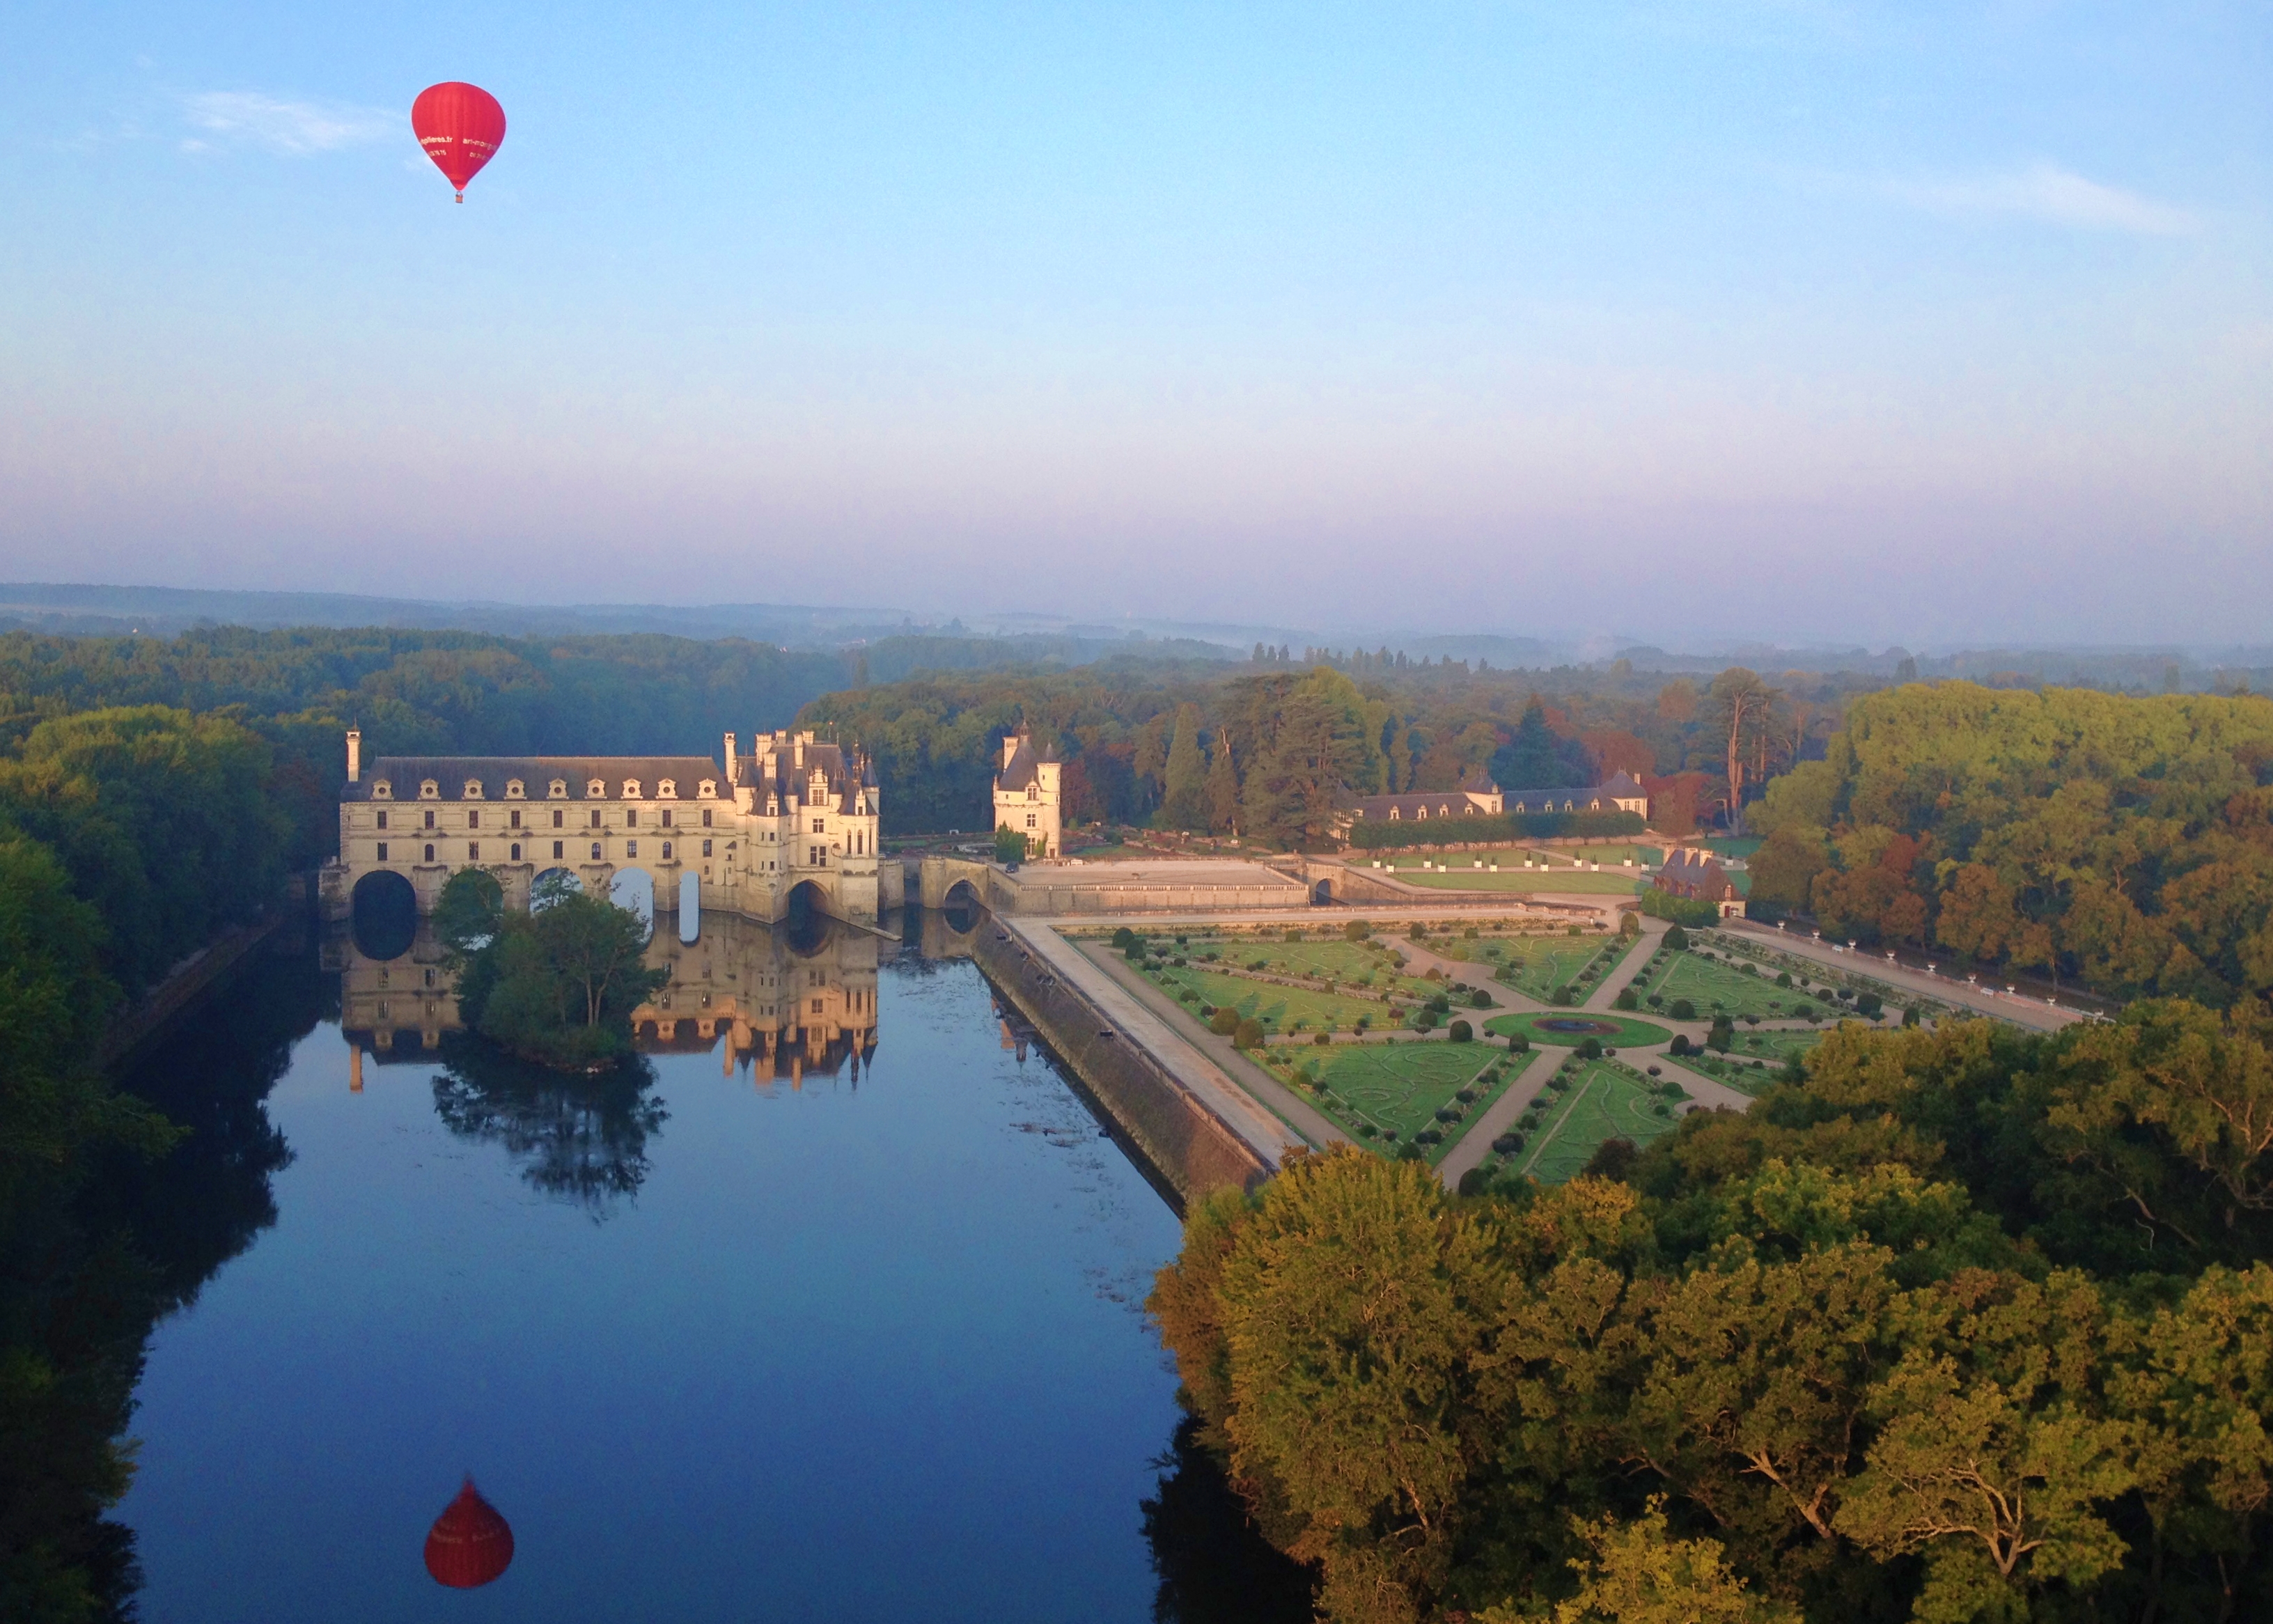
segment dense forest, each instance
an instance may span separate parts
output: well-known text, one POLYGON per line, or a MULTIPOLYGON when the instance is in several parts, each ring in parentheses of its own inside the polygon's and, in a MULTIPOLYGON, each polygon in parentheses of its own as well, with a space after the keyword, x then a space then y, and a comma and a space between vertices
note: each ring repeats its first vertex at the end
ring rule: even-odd
POLYGON ((1820 760, 1803 763, 1774 781, 1751 819, 1768 840, 1752 862, 1753 909, 1808 912, 1835 936, 1937 947, 1969 960, 2046 971, 2117 996, 2181 996, 2221 1007, 2273 990, 2273 699, 2195 695, 2127 698, 2080 690, 1997 691, 1951 683, 1902 688, 1859 700, 1820 760))
POLYGON ((1639 1154, 1616 1140, 1570 1185, 1451 1196, 1423 1166, 1347 1151, 1296 1160, 1253 1197, 1228 1190, 1198 1205, 1150 1301, 1202 1432, 1277 1545, 1317 1568, 1321 1612, 1336 1624, 1444 1619, 1664 1621, 2235 1620, 2273 1611, 2273 1011, 2257 1004, 2231 1018, 2178 1002, 2134 1004, 2120 1020, 2035 1038, 1977 1019, 1930 1032, 1841 1029, 1745 1113, 1699 1111, 1639 1154))

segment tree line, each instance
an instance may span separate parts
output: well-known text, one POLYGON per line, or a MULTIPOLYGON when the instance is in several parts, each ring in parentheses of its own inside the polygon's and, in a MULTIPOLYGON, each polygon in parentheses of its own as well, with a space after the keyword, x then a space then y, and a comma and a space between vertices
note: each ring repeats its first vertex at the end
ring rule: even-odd
POLYGON ((1247 835, 1286 847, 1318 843, 1332 823, 1330 772, 1352 794, 1451 790, 1477 772, 1516 791, 1588 786, 1625 771, 1649 788, 1659 829, 1685 834, 1703 821, 1728 822, 1732 771, 1739 802, 1755 799, 1767 778, 1819 748, 1856 689, 1791 673, 1780 686, 1737 667, 1700 688, 1685 677, 1662 683, 1632 673, 1568 673, 1573 687, 1549 697, 1517 673, 1379 663, 1354 673, 1324 663, 1305 666, 1273 657, 1242 669, 1200 666, 942 673, 829 695, 806 706, 800 724, 832 730, 875 751, 886 786, 885 831, 905 835, 972 828, 986 816, 1001 738, 1023 723, 1062 760, 1067 815, 1076 821, 1247 835))
POLYGON ((1421 1620, 2242 1620, 2273 1609, 2273 1011, 2157 1002, 2046 1038, 1974 1019, 1929 1032, 1841 1028, 1746 1112, 1697 1112, 1642 1153, 1617 1140, 1569 1185, 1451 1195, 1424 1166, 1343 1151, 1295 1159, 1255 1196, 1224 1191, 1193 1207, 1182 1250, 1148 1300, 1200 1429, 1273 1544, 1316 1569, 1321 1614, 1339 1624, 1421 1620))

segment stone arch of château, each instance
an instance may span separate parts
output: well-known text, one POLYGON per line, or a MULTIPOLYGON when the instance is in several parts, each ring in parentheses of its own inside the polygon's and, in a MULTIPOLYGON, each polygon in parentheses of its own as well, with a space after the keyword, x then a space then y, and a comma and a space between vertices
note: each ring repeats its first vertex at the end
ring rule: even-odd
POLYGON ((410 951, 418 925, 418 898, 409 879, 394 871, 374 871, 361 877, 352 891, 352 929, 356 949, 367 958, 379 961, 390 961, 410 951))

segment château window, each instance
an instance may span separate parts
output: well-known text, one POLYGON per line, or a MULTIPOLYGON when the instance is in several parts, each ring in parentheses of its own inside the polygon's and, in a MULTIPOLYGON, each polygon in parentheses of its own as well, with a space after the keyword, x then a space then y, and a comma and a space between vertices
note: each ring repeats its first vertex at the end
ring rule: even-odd
POLYGON ((596 808, 589 814, 589 826, 596 829, 602 826, 602 814, 596 808))
POLYGON ((636 859, 638 855, 638 845, 636 840, 631 840, 626 842, 626 859, 636 859))
POLYGON ((481 813, 477 810, 469 810, 467 825, 469 829, 476 829, 480 827, 481 813))
POLYGON ((675 780, 666 778, 659 781, 656 796, 660 799, 677 799, 675 780))
POLYGON ((424 861, 430 863, 435 861, 436 847, 433 844, 428 843, 424 846, 424 861))
POLYGON ((514 809, 509 813, 509 827, 519 830, 522 825, 522 815, 519 809, 514 809))
POLYGON ((553 799, 565 799, 567 793, 567 785, 564 779, 554 779, 550 782, 548 788, 548 797, 553 799))
POLYGON ((551 812, 551 826, 557 829, 563 827, 564 820, 564 815, 562 811, 556 808, 551 812))
POLYGON ((382 809, 376 814, 376 827, 381 830, 388 828, 388 816, 386 811, 382 809))
POLYGON ((701 844, 702 847, 701 854, 706 858, 713 855, 713 842, 709 839, 704 839, 701 844))
POLYGON ((430 778, 422 781, 419 798, 431 800, 439 798, 439 785, 437 781, 430 778))
POLYGON ((479 861, 480 849, 477 842, 469 842, 468 846, 468 861, 479 861))
POLYGON ((640 795, 640 781, 636 779, 626 779, 623 783, 623 798, 629 800, 638 799, 640 795))
POLYGON ((478 778, 469 778, 465 781, 463 787, 462 799, 475 800, 483 798, 484 792, 484 782, 478 778))
POLYGON ((374 779, 371 788, 371 795, 375 800, 388 800, 392 798, 392 789, 390 781, 384 778, 374 779))
POLYGON ((627 808, 626 814, 626 827, 631 827, 636 826, 638 815, 636 808, 627 808))
POLYGON ((825 832, 825 820, 821 818, 815 818, 812 820, 811 831, 815 834, 820 834, 825 832))
POLYGON ((511 861, 517 863, 522 860, 522 850, 520 843, 514 843, 510 848, 510 855, 511 861))
POLYGON ((662 859, 665 861, 671 861, 673 857, 673 846, 671 842, 664 841, 662 847, 662 859))
POLYGON ((525 799, 525 787, 522 780, 516 778, 507 780, 506 790, 506 794, 508 799, 525 799))
POLYGON ((377 861, 383 862, 389 861, 388 842, 382 841, 378 843, 377 851, 377 861))
POLYGON ((710 809, 705 808, 701 814, 701 827, 713 827, 713 816, 710 809))
POLYGON ((596 861, 602 858, 602 846, 600 842, 592 842, 590 847, 590 853, 591 860, 596 861))
POLYGON ((552 857, 556 860, 561 860, 565 857, 564 842, 556 840, 552 844, 552 857))
POLYGON ((604 780, 596 778, 589 780, 588 784, 588 798, 605 798, 606 790, 604 780))
POLYGON ((1038 816, 1030 812, 1026 816, 1025 823, 1027 828, 1031 830, 1038 827, 1038 816))
POLYGON ((661 814, 661 821, 664 827, 672 827, 674 823, 673 811, 666 808, 661 814))
POLYGON ((436 821, 435 813, 431 810, 427 810, 424 816, 424 827, 430 830, 436 827, 436 821))
POLYGON ((699 794, 704 798, 714 798, 717 791, 715 780, 701 780, 699 787, 699 794))

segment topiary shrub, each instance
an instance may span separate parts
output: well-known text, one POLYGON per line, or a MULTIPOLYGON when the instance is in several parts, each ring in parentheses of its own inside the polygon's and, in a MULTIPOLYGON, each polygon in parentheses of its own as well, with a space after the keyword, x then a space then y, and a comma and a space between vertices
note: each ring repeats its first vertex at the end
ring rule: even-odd
POLYGON ((1690 945, 1690 938, 1684 928, 1677 924, 1669 927, 1663 939, 1664 945, 1669 951, 1685 951, 1690 945))
POLYGON ((1422 1032, 1432 1030, 1437 1023, 1437 1012, 1429 1007, 1423 1006, 1414 1009, 1410 1014, 1407 1023, 1412 1029, 1422 1032))
POLYGON ((1510 1053, 1527 1053, 1531 1048, 1531 1041, 1527 1034, 1519 1031, 1510 1035, 1507 1041, 1510 1053))
POLYGON ((1632 1011, 1638 1008, 1639 1001, 1632 988, 1629 987, 1620 990, 1613 999, 1613 1008, 1621 1011, 1632 1011))
POLYGON ((1477 988, 1471 993, 1468 1002, 1471 1008, 1481 1010, 1494 1007, 1494 1001, 1486 990, 1477 988))
POLYGON ((1473 1104, 1478 1096, 1476 1089, 1471 1086, 1456 1091, 1455 1099, 1464 1105, 1473 1104))
POLYGON ((1694 1020, 1698 1016, 1693 1002, 1686 998, 1675 998, 1667 1011, 1669 1018, 1679 1020, 1694 1020))
POLYGON ((1332 1041, 1331 1033, 1327 1031, 1319 1031, 1312 1040, 1315 1045, 1330 1045, 1332 1041))
POLYGON ((1582 1039, 1577 1049, 1577 1053, 1582 1059, 1597 1059, 1602 1056, 1602 1046, 1598 1039, 1590 1036, 1582 1039))
POLYGON ((1377 1136, 1377 1131, 1372 1124, 1360 1124, 1356 1131, 1362 1139, 1371 1139, 1377 1136))
POLYGON ((1456 1043, 1467 1043, 1473 1041, 1474 1032, 1467 1020, 1453 1020, 1448 1030, 1448 1041, 1456 1043))
POLYGON ((1115 929, 1110 939, 1112 946, 1118 950, 1124 950, 1138 943, 1139 939, 1130 929, 1124 926, 1115 929))
POLYGON ((1523 1134, 1516 1132, 1507 1132, 1496 1137, 1491 1142, 1490 1149, 1504 1155, 1515 1154, 1523 1148, 1526 1142, 1523 1134))
POLYGON ((1265 1035, 1264 1029, 1259 1021, 1250 1018, 1239 1021, 1232 1035, 1234 1046, 1243 1050, 1263 1047, 1265 1035))
POLYGON ((1669 1052, 1675 1056, 1685 1056, 1692 1052, 1690 1041, 1684 1034, 1676 1034, 1669 1046, 1669 1052))
POLYGON ((1230 1036, 1235 1034, 1241 1023, 1240 1012, 1229 1006, 1218 1006, 1210 1018, 1210 1030, 1219 1035, 1230 1036))

